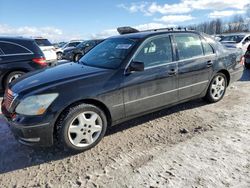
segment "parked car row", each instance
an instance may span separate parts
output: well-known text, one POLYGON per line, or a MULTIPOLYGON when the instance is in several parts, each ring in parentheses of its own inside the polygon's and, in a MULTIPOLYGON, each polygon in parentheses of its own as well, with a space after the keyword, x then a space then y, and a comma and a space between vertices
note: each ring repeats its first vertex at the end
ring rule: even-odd
POLYGON ((97 45, 103 41, 104 40, 89 40, 85 41, 76 46, 77 47, 65 49, 62 56, 62 59, 66 59, 67 60, 76 62, 79 61, 80 58, 93 48, 97 45))
POLYGON ((233 33, 227 34, 215 35, 214 38, 219 41, 226 47, 230 49, 231 48, 237 48, 242 49, 244 53, 246 52, 248 47, 250 44, 250 33, 246 33, 248 32, 244 33, 233 33))
MULTIPOLYGON (((162 29, 140 32, 135 29, 126 27, 117 29, 122 34, 108 38, 100 43, 87 53, 76 63, 69 63, 28 74, 12 82, 6 91, 2 105, 2 111, 18 141, 29 146, 50 146, 54 144, 56 139, 59 145, 71 151, 83 151, 91 148, 98 144, 105 135, 107 128, 136 117, 170 106, 197 98, 202 98, 211 103, 218 102, 223 98, 230 83, 234 82, 242 76, 243 68, 243 52, 237 48, 229 50, 206 34, 180 29, 162 29)), ((26 46, 22 50, 28 50, 24 53, 31 53, 26 46)), ((32 58, 38 58, 32 51, 32 58)))
POLYGON ((63 54, 65 50, 72 49, 79 45, 79 44, 83 42, 82 40, 73 40, 56 49, 57 59, 58 60, 62 60, 63 54))

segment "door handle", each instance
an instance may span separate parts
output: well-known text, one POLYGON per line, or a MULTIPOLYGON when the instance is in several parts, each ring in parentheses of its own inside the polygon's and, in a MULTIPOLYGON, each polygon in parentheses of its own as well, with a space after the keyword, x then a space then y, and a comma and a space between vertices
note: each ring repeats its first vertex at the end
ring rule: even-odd
POLYGON ((172 69, 168 71, 168 75, 173 76, 177 74, 177 70, 176 69, 172 69))
POLYGON ((207 62, 207 67, 209 67, 207 68, 212 67, 213 63, 214 62, 210 60, 208 61, 207 62))

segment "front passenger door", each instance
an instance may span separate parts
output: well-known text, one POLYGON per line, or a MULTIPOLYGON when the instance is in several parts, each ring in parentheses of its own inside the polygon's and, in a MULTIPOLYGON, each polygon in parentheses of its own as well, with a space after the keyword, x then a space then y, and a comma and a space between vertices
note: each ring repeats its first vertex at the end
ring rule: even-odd
POLYGON ((138 62, 143 62, 145 65, 145 70, 141 72, 133 72, 129 74, 124 77, 123 85, 124 91, 124 99, 126 116, 131 116, 146 112, 175 102, 178 100, 177 81, 177 64, 173 60, 173 53, 171 40, 169 35, 162 35, 164 36, 159 36, 148 39, 140 46, 132 60, 138 62))

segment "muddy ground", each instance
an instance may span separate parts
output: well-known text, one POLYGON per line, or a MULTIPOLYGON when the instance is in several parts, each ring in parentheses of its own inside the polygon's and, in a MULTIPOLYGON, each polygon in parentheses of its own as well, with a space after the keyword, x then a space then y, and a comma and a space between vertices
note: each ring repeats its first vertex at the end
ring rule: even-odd
POLYGON ((250 71, 245 71, 242 80, 230 86, 224 99, 216 104, 208 104, 201 100, 197 100, 151 114, 125 123, 115 127, 108 131, 107 135, 101 143, 93 149, 77 155, 68 155, 56 148, 40 149, 33 149, 19 144, 12 136, 4 120, 0 120, 0 187, 116 187, 201 187, 250 187, 250 71))

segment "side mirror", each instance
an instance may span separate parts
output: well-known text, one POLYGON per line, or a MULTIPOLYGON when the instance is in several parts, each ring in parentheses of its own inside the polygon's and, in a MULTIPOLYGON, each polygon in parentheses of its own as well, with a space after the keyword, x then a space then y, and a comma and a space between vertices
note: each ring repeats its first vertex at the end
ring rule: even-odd
POLYGON ((133 61, 132 61, 128 69, 129 72, 134 72, 132 71, 139 72, 144 71, 145 66, 143 62, 133 61))

